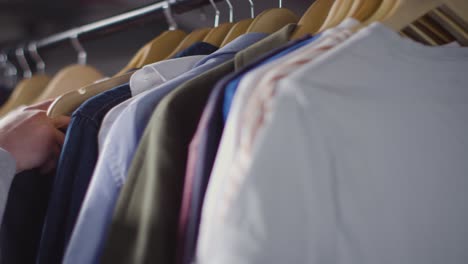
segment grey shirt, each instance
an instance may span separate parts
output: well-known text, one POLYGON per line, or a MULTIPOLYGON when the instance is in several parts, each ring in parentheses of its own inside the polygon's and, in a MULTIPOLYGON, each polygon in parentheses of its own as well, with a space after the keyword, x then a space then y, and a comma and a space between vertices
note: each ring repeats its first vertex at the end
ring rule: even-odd
POLYGON ((15 174, 16 170, 16 162, 12 156, 4 149, 0 148, 0 226, 3 219, 3 216, 6 204, 11 183, 15 174))

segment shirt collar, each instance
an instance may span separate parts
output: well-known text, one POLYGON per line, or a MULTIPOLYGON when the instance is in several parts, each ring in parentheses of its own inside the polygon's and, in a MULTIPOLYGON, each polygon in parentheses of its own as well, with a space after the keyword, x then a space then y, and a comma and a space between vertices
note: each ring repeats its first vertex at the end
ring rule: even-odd
POLYGON ((242 35, 210 55, 199 61, 195 66, 196 67, 200 66, 213 59, 215 59, 221 56, 228 55, 234 55, 238 52, 259 41, 269 35, 265 33, 248 33, 243 35, 242 35))

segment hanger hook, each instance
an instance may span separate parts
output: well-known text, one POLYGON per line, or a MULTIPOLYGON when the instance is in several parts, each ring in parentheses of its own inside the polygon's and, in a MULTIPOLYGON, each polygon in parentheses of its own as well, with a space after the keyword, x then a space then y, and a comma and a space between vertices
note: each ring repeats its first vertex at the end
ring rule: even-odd
POLYGON ((282 6, 282 0, 279 0, 279 8, 282 8, 283 4, 282 6))
POLYGON ((7 58, 6 54, 2 51, 1 53, 0 51, 0 63, 4 64, 5 63, 7 62, 7 58))
POLYGON ((179 27, 178 26, 174 17, 172 13, 172 11, 170 7, 170 1, 166 1, 168 0, 164 1, 163 11, 166 18, 166 20, 169 26, 169 30, 175 30, 179 27))
POLYGON ((37 43, 35 42, 33 42, 28 45, 28 50, 36 64, 36 69, 39 74, 44 74, 45 72, 45 63, 39 54, 37 48, 37 43))
POLYGON ((214 1, 215 0, 210 0, 211 5, 212 5, 215 10, 215 20, 214 27, 218 27, 219 26, 220 12, 214 1))
POLYGON ((32 77, 32 73, 24 53, 24 48, 25 47, 21 46, 17 48, 15 52, 16 56, 17 59, 23 71, 23 78, 30 78, 32 77))
POLYGON ((69 38, 71 39, 71 42, 74 48, 78 53, 78 64, 85 65, 87 62, 87 54, 85 50, 81 44, 78 37, 78 33, 69 38))
POLYGON ((6 52, 4 51, 0 51, 0 63, 1 67, 5 68, 7 70, 3 72, 4 76, 0 76, 0 83, 5 84, 9 87, 13 87, 16 83, 17 79, 17 69, 13 64, 8 61, 8 56, 6 52))
POLYGON ((251 17, 253 20, 255 17, 255 9, 253 0, 249 0, 250 7, 251 17))
POLYGON ((232 23, 234 22, 234 13, 233 6, 230 1, 231 0, 225 0, 229 7, 229 22, 232 23))

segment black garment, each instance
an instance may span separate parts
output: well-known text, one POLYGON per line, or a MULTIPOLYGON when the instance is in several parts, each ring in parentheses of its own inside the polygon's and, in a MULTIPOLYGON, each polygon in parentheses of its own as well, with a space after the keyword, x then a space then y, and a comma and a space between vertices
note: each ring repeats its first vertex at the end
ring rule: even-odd
POLYGON ((39 245, 44 218, 46 213, 50 190, 53 179, 53 175, 40 175, 36 170, 26 171, 15 176, 10 189, 0 233, 0 251, 2 264, 28 264, 35 263, 37 251, 39 245))
POLYGON ((12 91, 12 89, 10 89, 7 87, 0 85, 0 106, 1 106, 6 102, 10 95, 12 91))
POLYGON ((215 46, 211 44, 204 42, 196 42, 186 49, 176 54, 173 58, 178 58, 190 56, 201 55, 208 55, 218 50, 218 47, 215 46))
POLYGON ((131 97, 130 87, 127 83, 98 95, 88 100, 74 112, 67 132, 65 141, 60 158, 45 221, 37 260, 37 264, 46 264, 61 263, 65 249, 72 233, 75 224, 98 158, 98 135, 101 124, 106 114, 115 106, 131 97))

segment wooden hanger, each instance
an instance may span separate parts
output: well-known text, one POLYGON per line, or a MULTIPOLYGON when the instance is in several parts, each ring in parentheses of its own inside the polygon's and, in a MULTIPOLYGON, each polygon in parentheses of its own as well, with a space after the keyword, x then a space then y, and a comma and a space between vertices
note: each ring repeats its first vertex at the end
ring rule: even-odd
POLYGON ((416 24, 417 23, 413 23, 407 26, 413 33, 418 35, 420 37, 416 40, 418 40, 424 44, 430 46, 438 46, 439 44, 436 40, 425 31, 424 30, 421 26, 416 24))
POLYGON ((431 11, 428 15, 436 21, 442 27, 449 32, 451 36, 453 36, 458 43, 463 46, 468 46, 468 34, 467 30, 468 26, 464 21, 445 7, 441 7, 441 8, 431 11))
POLYGON ((116 74, 116 76, 127 73, 128 72, 139 67, 136 66, 141 62, 143 54, 150 48, 149 45, 149 43, 147 43, 147 44, 138 50, 138 52, 134 55, 129 63, 121 70, 116 74))
POLYGON ((67 92, 72 91, 94 82, 99 79, 103 78, 103 75, 98 70, 93 67, 86 65, 87 54, 80 42, 79 43, 78 34, 71 38, 71 42, 78 55, 78 64, 69 66, 59 71, 49 83, 44 91, 36 98, 35 102, 39 102, 55 98, 67 92))
POLYGON ((353 3, 353 0, 336 0, 329 13, 324 23, 320 29, 319 32, 321 32, 327 29, 335 27, 345 19, 351 8, 353 3))
POLYGON ((137 64, 136 68, 140 68, 146 65, 157 62, 163 60, 169 56, 175 49, 180 42, 186 37, 186 33, 181 30, 169 30, 164 32, 154 39, 148 44, 149 48, 144 50, 141 58, 137 64))
POLYGON ((129 82, 133 72, 129 72, 124 74, 83 87, 77 90, 68 92, 56 98, 54 102, 50 105, 48 110, 47 115, 52 118, 59 116, 66 115, 70 115, 81 105, 87 100, 101 93, 111 89, 129 82))
POLYGON ((301 18, 292 36, 292 39, 298 39, 308 34, 316 34, 324 23, 333 5, 334 0, 316 0, 308 9, 301 18))
POLYGON ((284 8, 273 8, 263 12, 257 16, 249 27, 247 31, 249 33, 255 32, 262 33, 271 34, 279 30, 285 26, 292 23, 298 23, 299 19, 291 10, 284 8))
POLYGON ((388 17, 384 19, 383 23, 387 26, 397 31, 402 29, 426 14, 435 9, 443 5, 448 6, 453 12, 457 16, 464 20, 468 20, 468 1, 464 0, 400 0, 396 6, 391 12, 388 17))
MULTIPOLYGON (((221 45, 221 47, 223 47, 233 40, 242 35, 246 33, 249 27, 252 23, 254 19, 253 2, 249 2, 251 3, 251 18, 242 20, 234 24, 234 25, 228 33, 223 41, 221 45)), ((229 7, 229 22, 233 23, 234 21, 234 13, 233 6, 230 1, 231 0, 225 0, 229 7)))
POLYGON ((211 28, 203 28, 201 29, 195 30, 193 31, 184 38, 180 43, 166 58, 166 59, 170 59, 180 52, 188 48, 197 42, 202 42, 209 32, 210 32, 211 28))
POLYGON ((383 21, 391 12, 393 8, 397 5, 397 1, 395 0, 382 0, 381 4, 380 5, 376 11, 367 19, 361 23, 363 28, 364 27, 374 22, 379 21, 383 21))
POLYGON ((234 25, 228 33, 222 43, 220 47, 223 47, 238 37, 246 33, 251 24, 253 23, 254 19, 245 19, 240 21, 235 24, 234 25))
POLYGON ((207 35, 203 40, 203 42, 205 42, 215 46, 220 47, 223 41, 231 29, 234 25, 233 23, 223 23, 216 27, 210 30, 210 31, 207 35))
POLYGON ((417 25, 418 25, 431 35, 431 38, 436 39, 440 46, 441 45, 442 45, 450 43, 456 41, 456 38, 454 37, 428 15, 426 15, 417 20, 417 25))
MULTIPOLYGON (((434 11, 439 11, 444 14, 457 24, 459 26, 460 26, 463 32, 468 34, 468 21, 465 20, 454 13, 450 7, 446 6, 441 6, 439 9, 434 11)), ((456 3, 452 3, 452 8, 457 8, 459 9, 466 14, 467 12, 468 14, 468 10, 465 10, 466 6, 462 6, 455 2, 456 3)))
POLYGON ((353 18, 361 22, 366 20, 374 14, 382 3, 382 0, 354 0, 349 12, 346 16, 348 18, 353 18))
POLYGON ((215 0, 210 0, 210 2, 213 7, 215 11, 215 17, 214 28, 210 30, 210 31, 204 39, 203 41, 210 44, 215 46, 220 47, 223 41, 229 32, 230 30, 234 25, 233 23, 227 23, 219 24, 220 16, 220 12, 214 1, 215 0))
POLYGON ((398 33, 403 33, 404 36, 406 36, 414 41, 419 42, 425 45, 430 45, 430 43, 429 43, 416 32, 412 29, 414 29, 414 27, 407 27, 398 33))
MULTIPOLYGON (((468 21, 468 2, 464 0, 401 0, 383 22, 385 25, 395 30, 400 30, 406 27, 415 26, 410 23, 417 24, 419 23, 413 23, 425 15, 431 13, 436 14, 440 14, 445 22, 440 24, 454 36, 460 44, 465 45, 468 40, 468 35, 464 29, 456 23, 457 19, 468 21), (441 7, 449 9, 452 14, 453 15, 447 16, 442 12, 438 12, 441 7)), ((421 33, 413 28, 417 34, 421 33)), ((419 27, 420 32, 424 30, 419 27)), ((429 44, 434 45, 434 42, 429 44)), ((431 41, 435 42, 437 41, 433 40, 431 41)))
POLYGON ((44 74, 34 75, 31 78, 22 80, 15 88, 5 104, 0 108, 0 117, 6 114, 12 110, 22 105, 30 105, 41 93, 50 81, 50 77, 44 74))
POLYGON ((78 65, 72 65, 65 68, 60 71, 54 76, 45 89, 35 100, 35 102, 41 102, 49 99, 53 99, 61 95, 79 88, 90 84, 104 77, 103 74, 93 67, 86 65, 78 65))

